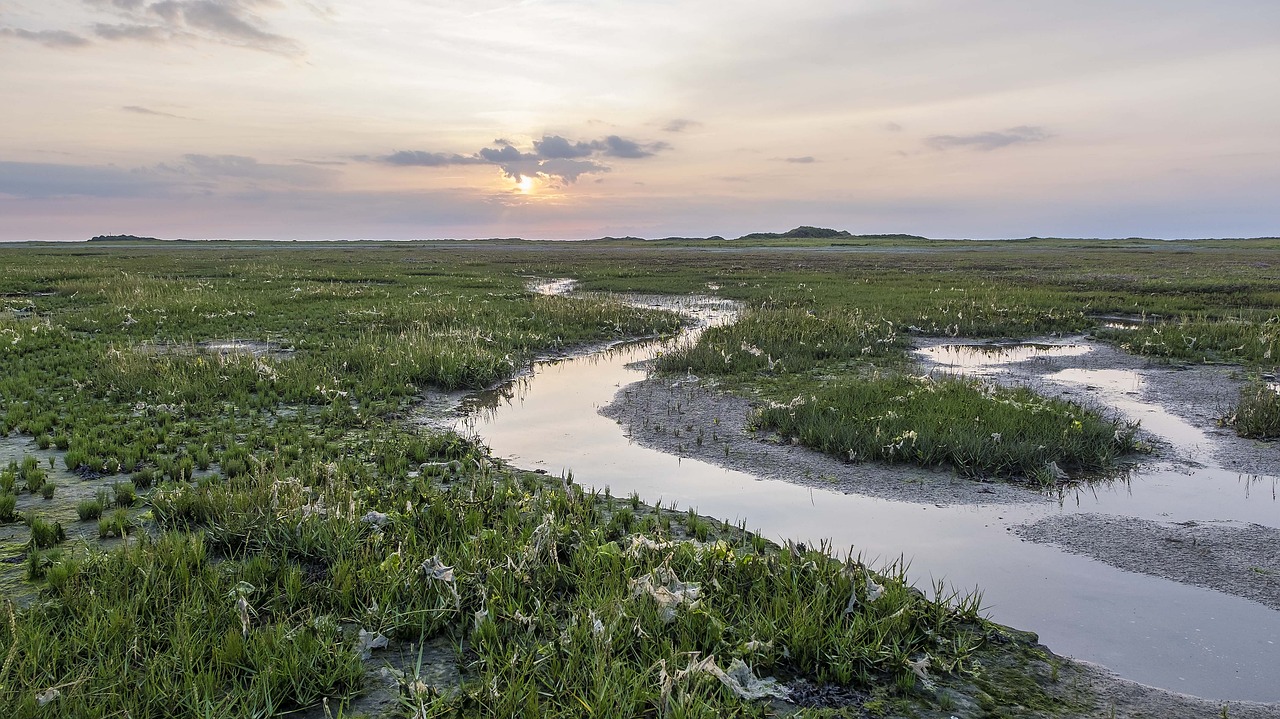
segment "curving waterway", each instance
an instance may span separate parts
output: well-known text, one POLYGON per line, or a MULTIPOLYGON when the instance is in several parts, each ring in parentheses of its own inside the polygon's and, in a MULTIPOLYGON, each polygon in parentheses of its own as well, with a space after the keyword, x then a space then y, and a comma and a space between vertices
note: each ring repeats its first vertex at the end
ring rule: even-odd
MULTIPOLYGON (((576 482, 624 496, 634 492, 647 501, 695 508, 702 514, 741 523, 771 539, 830 540, 838 552, 849 547, 873 563, 905 558, 913 581, 924 588, 940 579, 959 589, 980 587, 989 616, 1000 623, 1035 631, 1053 651, 1106 666, 1130 680, 1212 699, 1280 701, 1280 612, 1232 595, 1117 569, 1094 560, 1019 539, 1011 528, 1058 513, 1085 512, 1160 521, 1237 521, 1279 527, 1278 477, 1241 475, 1204 460, 1196 465, 1155 462, 1143 466, 1123 482, 1085 487, 1043 502, 938 506, 840 493, 769 480, 635 445, 616 422, 597 413, 620 389, 647 376, 633 364, 651 358, 670 343, 651 340, 594 352, 581 357, 537 363, 529 375, 501 390, 476 397, 462 429, 479 435, 495 454, 525 468, 572 474, 576 482)), ((1184 447, 1209 447, 1213 437, 1136 396, 1144 378, 1140 373, 1101 369, 1068 371, 1048 377, 1049 381, 1087 385, 1099 398, 1155 434, 1184 447)), ((721 300, 688 298, 663 301, 633 297, 635 303, 676 307, 701 319, 699 327, 732 319, 732 307, 721 300)), ((960 350, 935 350, 923 360, 960 372, 984 373, 1008 359, 960 350)), ((1040 351, 1089 353, 1088 343, 1040 351)), ((543 290, 565 293, 571 286, 563 283, 543 290)), ((695 328, 674 341, 689 341, 700 329, 695 328)))

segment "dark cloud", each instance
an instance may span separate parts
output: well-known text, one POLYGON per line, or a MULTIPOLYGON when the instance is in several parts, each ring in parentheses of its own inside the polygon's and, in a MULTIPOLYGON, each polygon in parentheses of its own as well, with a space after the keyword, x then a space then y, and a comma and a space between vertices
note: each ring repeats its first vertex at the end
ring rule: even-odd
POLYGON ((1040 142, 1052 137, 1040 126, 1018 126, 1000 132, 992 131, 966 135, 939 135, 928 138, 926 143, 939 151, 954 148, 971 148, 983 151, 990 151, 1018 144, 1040 142))
POLYGON ((818 161, 812 156, 799 156, 797 157, 789 157, 783 158, 784 162, 796 164, 811 164, 818 161))
POLYGON ((192 118, 166 112, 154 110, 143 106, 122 106, 121 110, 132 113, 144 115, 188 120, 192 118))
POLYGON ((52 30, 32 31, 14 28, 0 28, 0 37, 10 37, 39 43, 47 47, 63 49, 64 48, 77 48, 91 44, 89 40, 73 32, 62 30, 52 30))
POLYGON ((504 143, 499 148, 483 148, 478 153, 479 157, 486 161, 495 164, 500 164, 513 163, 528 160, 538 160, 537 154, 527 154, 520 151, 512 145, 504 143))
POLYGON ((597 149, 592 143, 580 142, 574 143, 560 136, 545 136, 540 140, 533 141, 535 150, 539 156, 549 159, 571 159, 591 156, 597 149))
POLYGON ((354 159, 398 166, 439 167, 459 165, 489 164, 497 166, 508 177, 517 181, 524 177, 539 177, 553 185, 564 186, 575 182, 583 175, 609 173, 613 168, 601 162, 602 158, 638 159, 648 157, 669 147, 665 142, 642 143, 615 135, 592 141, 573 141, 558 135, 544 135, 541 139, 533 140, 533 152, 523 151, 510 141, 503 138, 494 139, 493 147, 482 148, 472 155, 423 151, 400 151, 384 156, 359 156, 354 159))
POLYGON ((611 168, 591 160, 582 160, 554 158, 541 161, 537 166, 536 173, 553 180, 559 179, 565 184, 570 184, 577 181, 580 176, 586 174, 598 174, 610 172, 611 168))
POLYGON ((664 132, 678 133, 690 129, 700 127, 702 123, 692 120, 676 118, 670 121, 662 128, 664 132))
POLYGON ((420 151, 399 151, 378 159, 383 163, 398 166, 442 167, 443 166, 469 164, 481 164, 486 161, 476 157, 456 154, 436 153, 420 151))
POLYGON ((670 145, 664 142, 659 142, 643 144, 614 135, 610 135, 602 140, 592 144, 602 149, 604 155, 621 158, 636 159, 652 156, 658 151, 669 149, 670 145))

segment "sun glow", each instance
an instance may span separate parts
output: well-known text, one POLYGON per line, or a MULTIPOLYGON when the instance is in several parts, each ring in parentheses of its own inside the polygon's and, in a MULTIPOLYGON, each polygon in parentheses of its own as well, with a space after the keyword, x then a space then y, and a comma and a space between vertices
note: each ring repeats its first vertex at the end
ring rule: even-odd
POLYGON ((515 186, 521 194, 531 194, 536 187, 536 183, 533 177, 521 175, 515 186))

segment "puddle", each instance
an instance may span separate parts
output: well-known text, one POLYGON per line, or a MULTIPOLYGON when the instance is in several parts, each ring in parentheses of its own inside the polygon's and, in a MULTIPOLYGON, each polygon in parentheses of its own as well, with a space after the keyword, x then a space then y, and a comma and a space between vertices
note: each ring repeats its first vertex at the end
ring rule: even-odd
MULTIPOLYGON (((1134 681, 1208 698, 1265 701, 1280 701, 1280 687, 1274 680, 1274 661, 1280 641, 1280 613, 1238 597, 1122 570, 1045 545, 1021 541, 1010 528, 1058 513, 1091 512, 1172 521, 1216 519, 1253 522, 1275 527, 1280 520, 1276 477, 1245 476, 1212 467, 1192 470, 1183 465, 1143 467, 1124 482, 1070 489, 1045 504, 945 506, 891 501, 767 480, 632 444, 617 423, 596 413, 619 389, 646 376, 636 363, 651 359, 665 344, 647 341, 583 357, 537 364, 530 375, 494 396, 462 428, 476 432, 494 453, 522 467, 558 474, 572 472, 577 482, 624 496, 634 492, 647 501, 687 508, 746 526, 772 539, 831 540, 836 547, 852 547, 870 561, 906 558, 915 583, 926 588, 936 577, 958 587, 980 587, 993 620, 1035 632, 1057 652, 1104 665, 1134 681)), ((956 351, 952 361, 978 372, 1038 358, 1087 355, 1093 349, 1084 342, 956 351)), ((1133 400, 1134 405, 1117 409, 1140 414, 1145 427, 1160 425, 1151 407, 1130 394, 1142 389, 1139 375, 1066 375, 1056 380, 1133 400)), ((1159 429, 1180 441, 1211 441, 1171 422, 1159 429)))
POLYGON ((1016 363, 1059 357, 1073 357, 1088 354, 1093 349, 1085 344, 1018 343, 995 344, 986 343, 982 344, 949 344, 919 349, 915 352, 939 367, 962 373, 984 373, 988 370, 1016 363))

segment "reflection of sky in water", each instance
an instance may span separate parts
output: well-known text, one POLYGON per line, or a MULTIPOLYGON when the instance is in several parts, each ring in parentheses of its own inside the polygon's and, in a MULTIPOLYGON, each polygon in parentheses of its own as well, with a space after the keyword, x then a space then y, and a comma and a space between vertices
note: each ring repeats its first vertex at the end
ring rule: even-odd
MULTIPOLYGON (((1278 526, 1277 478, 1244 476, 1212 467, 1198 469, 1155 463, 1122 482, 1068 490, 1056 501, 1027 505, 939 506, 877 499, 770 481, 633 445, 615 422, 596 413, 619 389, 645 376, 627 364, 650 357, 659 343, 644 343, 585 358, 543 364, 514 392, 497 400, 470 424, 496 453, 526 468, 542 468, 553 474, 571 471, 579 483, 684 508, 746 525, 772 539, 832 540, 837 549, 851 546, 868 559, 885 562, 905 556, 914 582, 923 587, 937 578, 961 588, 979 586, 994 620, 1038 633, 1055 651, 1102 664, 1136 681, 1212 698, 1280 700, 1280 688, 1274 680, 1275 655, 1280 649, 1280 613, 1230 595, 1127 572, 1047 546, 1021 541, 1008 528, 1055 513, 1093 512, 1165 521, 1228 519, 1278 526)), ((1137 390, 1142 378, 1134 374, 1091 374, 1073 372, 1053 379, 1093 385, 1103 398, 1153 431, 1179 441, 1209 442, 1200 431, 1124 393, 1137 390)), ((1074 345, 1070 352, 1088 353, 1088 345, 1074 345)))
POLYGON ((1013 344, 955 344, 935 346, 916 350, 917 354, 942 367, 958 372, 982 374, 1012 363, 1057 357, 1071 357, 1085 355, 1093 350, 1087 344, 1061 344, 1017 343, 1013 344))

